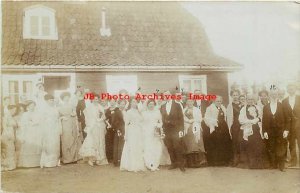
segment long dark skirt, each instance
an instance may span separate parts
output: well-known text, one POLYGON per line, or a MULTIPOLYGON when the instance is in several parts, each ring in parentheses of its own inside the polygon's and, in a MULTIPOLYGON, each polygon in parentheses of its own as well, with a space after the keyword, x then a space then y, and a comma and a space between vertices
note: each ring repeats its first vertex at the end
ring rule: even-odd
POLYGON ((247 151, 248 163, 248 167, 251 169, 261 169, 265 168, 265 158, 266 152, 265 145, 260 133, 260 129, 258 125, 257 124, 252 126, 253 130, 253 135, 249 136, 248 139, 246 150, 247 151))
POLYGON ((209 165, 212 166, 227 166, 229 163, 231 159, 232 155, 232 144, 229 132, 228 127, 225 121, 223 121, 219 123, 219 127, 216 127, 215 130, 209 136, 207 144, 207 160, 209 165))
POLYGON ((186 150, 186 166, 190 168, 196 168, 204 166, 207 164, 205 152, 204 153, 203 134, 201 133, 200 141, 196 142, 195 137, 192 130, 192 126, 190 126, 187 133, 184 137, 184 139, 186 150))
POLYGON ((240 161, 241 148, 242 134, 243 133, 241 129, 240 131, 240 124, 238 122, 234 122, 232 126, 231 126, 232 144, 232 154, 233 152, 232 162, 233 166, 236 166, 240 161))
POLYGON ((209 144, 210 129, 209 128, 205 123, 206 122, 202 121, 201 124, 203 136, 203 140, 205 152, 207 152, 209 144))
POLYGON ((118 136, 118 134, 119 133, 115 132, 114 139, 113 156, 113 163, 115 166, 119 166, 120 164, 121 157, 124 144, 124 136, 118 136))
POLYGON ((115 132, 111 127, 107 132, 105 137, 106 151, 106 156, 108 160, 108 162, 112 162, 113 160, 114 143, 115 132))

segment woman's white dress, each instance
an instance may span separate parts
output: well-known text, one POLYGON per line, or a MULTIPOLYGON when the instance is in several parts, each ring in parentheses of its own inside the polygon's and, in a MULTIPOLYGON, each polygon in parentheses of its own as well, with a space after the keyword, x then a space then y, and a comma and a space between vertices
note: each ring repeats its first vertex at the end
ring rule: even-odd
POLYGON ((12 170, 16 168, 16 161, 15 142, 15 132, 14 128, 16 127, 16 122, 9 112, 7 112, 3 118, 3 130, 1 136, 1 169, 4 171, 8 170, 12 170))
POLYGON ((164 142, 163 141, 162 154, 160 161, 160 165, 171 165, 171 161, 169 153, 166 146, 164 142))
POLYGON ((162 119, 160 111, 156 110, 152 110, 152 111, 147 110, 142 113, 143 118, 143 122, 144 144, 144 159, 146 167, 152 171, 157 170, 160 164, 164 144, 161 138, 159 133, 156 128, 161 128, 162 126, 162 119))
POLYGON ((42 133, 41 126, 45 124, 44 123, 39 114, 36 111, 32 112, 26 112, 22 115, 20 123, 20 129, 19 127, 17 138, 18 136, 18 141, 20 141, 20 145, 18 155, 18 167, 36 167, 40 166, 41 155, 42 141, 42 133))
POLYGON ((46 102, 44 98, 46 94, 47 95, 48 93, 44 91, 40 90, 38 90, 34 96, 34 99, 33 99, 36 103, 36 111, 41 112, 43 112, 46 107, 47 109, 48 104, 47 106, 46 102))
POLYGON ((84 111, 86 127, 85 126, 85 131, 87 135, 80 149, 79 154, 84 158, 91 158, 95 161, 96 161, 101 165, 108 164, 107 157, 106 159, 105 144, 105 136, 106 132, 105 117, 104 109, 100 104, 98 105, 91 104, 87 106, 87 107, 84 111))
POLYGON ((58 166, 59 162, 60 152, 60 136, 62 132, 61 123, 59 116, 59 113, 56 107, 52 107, 48 105, 47 105, 45 109, 43 110, 42 119, 42 128, 42 152, 41 156, 40 167, 53 167, 58 166))
POLYGON ((135 171, 133 172, 141 171, 145 171, 146 169, 144 162, 143 147, 144 146, 143 139, 142 123, 143 119, 142 115, 139 113, 137 109, 131 109, 126 112, 125 117, 125 142, 121 158, 120 166, 120 170, 135 171))

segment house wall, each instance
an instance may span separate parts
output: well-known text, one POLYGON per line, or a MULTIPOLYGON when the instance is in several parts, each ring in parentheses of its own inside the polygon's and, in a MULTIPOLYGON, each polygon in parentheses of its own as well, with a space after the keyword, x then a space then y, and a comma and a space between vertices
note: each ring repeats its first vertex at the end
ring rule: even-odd
POLYGON ((166 72, 149 72, 127 73, 121 73, 97 72, 93 73, 89 72, 83 72, 81 73, 76 73, 76 81, 77 85, 79 85, 89 89, 94 92, 99 93, 106 92, 107 88, 106 87, 106 75, 137 75, 138 82, 138 86, 141 87, 141 92, 147 94, 153 93, 157 88, 161 91, 175 89, 177 85, 179 88, 179 82, 178 75, 207 75, 207 90, 208 94, 212 94, 219 95, 223 96, 224 104, 228 104, 228 84, 227 73, 223 72, 198 73, 188 73, 166 72))
POLYGON ((219 95, 223 97, 223 103, 227 105, 229 101, 228 86, 228 74, 226 73, 221 73, 217 72, 215 73, 211 73, 207 75, 207 87, 208 93, 213 94, 219 95))
MULTIPOLYGON (((91 90, 90 91, 98 93, 107 92, 106 83, 106 75, 137 75, 138 87, 141 87, 141 92, 145 94, 150 94, 154 92, 158 89, 162 92, 165 90, 174 90, 176 86, 179 87, 179 75, 207 75, 207 93, 210 94, 220 95, 223 96, 224 104, 228 105, 228 86, 227 73, 223 72, 197 73, 189 73, 167 72, 141 72, 135 73, 97 72, 80 72, 75 74, 75 80, 76 86, 80 85, 91 90)), ((38 75, 34 73, 35 74, 28 74, 31 78, 31 80, 35 80, 34 83, 42 76, 47 76, 48 73, 43 73, 42 75, 38 75)), ((16 78, 11 79, 21 80, 24 76, 24 74, 15 74, 8 74, 11 76, 16 78)), ((6 89, 2 88, 2 93, 7 94, 7 84, 6 89)), ((6 81, 2 80, 3 85, 8 83, 6 81)), ((56 73, 55 76, 59 76, 60 73, 56 73)), ((45 88, 46 91, 52 88, 45 88)), ((75 85, 70 85, 71 88, 75 85)))

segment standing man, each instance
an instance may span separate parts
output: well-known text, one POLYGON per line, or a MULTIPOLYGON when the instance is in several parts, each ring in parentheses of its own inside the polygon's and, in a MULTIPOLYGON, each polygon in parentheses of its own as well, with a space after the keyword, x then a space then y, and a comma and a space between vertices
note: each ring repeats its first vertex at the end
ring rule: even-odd
POLYGON ((87 134, 86 135, 86 131, 85 133, 84 130, 86 126, 85 121, 85 117, 83 111, 85 110, 86 106, 84 97, 84 93, 80 90, 76 90, 75 94, 77 98, 78 101, 76 107, 76 113, 80 129, 81 134, 82 132, 83 140, 84 140, 87 134))
MULTIPOLYGON (((296 84, 292 83, 287 86, 287 90, 288 96, 287 98, 283 100, 282 104, 283 104, 284 113, 285 117, 285 124, 287 128, 287 130, 289 130, 288 136, 290 155, 291 153, 290 167, 295 167, 297 164, 296 145, 297 145, 299 150, 300 146, 300 96, 296 95, 296 91, 297 89, 296 84), (297 144, 296 144, 296 140, 297 140, 297 144)), ((300 162, 300 160, 297 161, 300 162)), ((300 157, 300 152, 299 155, 300 157)))
POLYGON ((279 168, 281 172, 284 171, 284 165, 287 152, 287 140, 288 132, 285 127, 284 115, 282 105, 278 100, 278 90, 272 88, 269 93, 270 99, 270 103, 264 106, 263 110, 262 125, 262 129, 266 143, 266 147, 268 152, 268 155, 271 166, 275 169, 279 168))
POLYGON ((121 113, 117 107, 117 101, 113 99, 112 99, 108 102, 110 103, 110 107, 106 110, 105 115, 107 127, 107 131, 105 137, 105 139, 106 155, 109 163, 113 163, 115 161, 115 166, 119 165, 118 164, 118 160, 114 160, 114 143, 115 135, 117 135, 117 130, 120 126, 120 116, 118 116, 121 113), (115 118, 115 114, 119 114, 116 116, 115 118), (114 119, 117 117, 118 119, 119 120, 114 119))
MULTIPOLYGON (((167 147, 168 151, 170 155, 171 162, 171 166, 169 168, 170 170, 179 167, 179 169, 183 172, 185 171, 184 164, 185 164, 184 157, 184 147, 182 138, 184 133, 184 122, 182 109, 180 105, 174 101, 170 99, 167 99, 166 103, 161 107, 162 120, 165 137, 164 141, 167 147)), ((165 96, 169 95, 170 96, 171 95, 170 91, 163 92, 165 96)))

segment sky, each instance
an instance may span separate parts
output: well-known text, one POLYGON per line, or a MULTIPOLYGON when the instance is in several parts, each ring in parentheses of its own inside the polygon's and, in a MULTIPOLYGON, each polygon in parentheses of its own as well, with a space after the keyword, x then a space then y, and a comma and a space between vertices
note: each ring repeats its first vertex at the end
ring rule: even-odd
POLYGON ((244 69, 237 73, 233 73, 228 76, 231 81, 254 83, 266 83, 279 81, 288 82, 300 76, 300 3, 290 2, 182 2, 182 5, 200 21, 205 29, 215 53, 221 56, 226 57, 244 65, 244 69))

